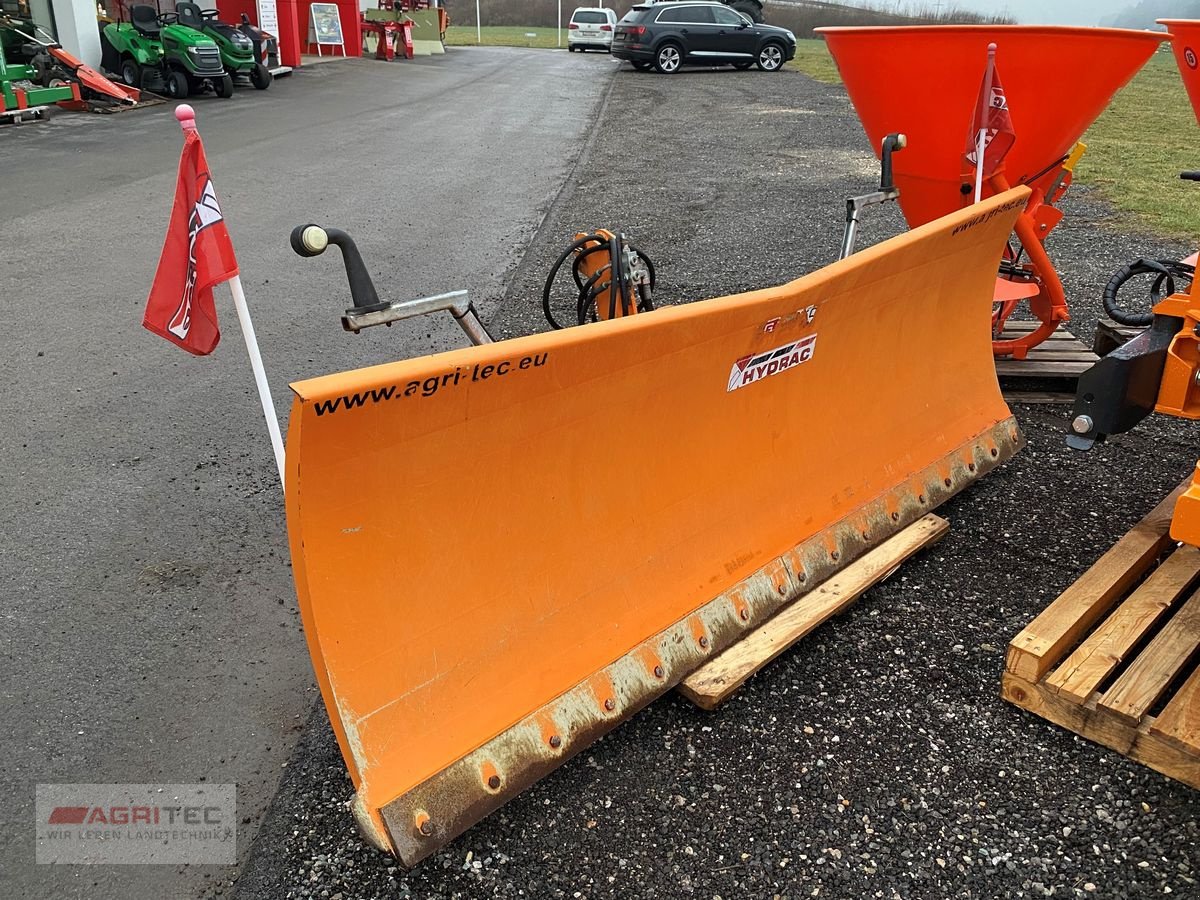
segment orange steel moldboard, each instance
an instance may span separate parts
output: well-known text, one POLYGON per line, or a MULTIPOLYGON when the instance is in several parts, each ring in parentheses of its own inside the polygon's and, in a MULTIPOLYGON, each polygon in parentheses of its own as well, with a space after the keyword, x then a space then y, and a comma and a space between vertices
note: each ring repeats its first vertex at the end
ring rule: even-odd
POLYGON ((287 509, 297 591, 315 672, 356 791, 355 813, 368 838, 413 865, 618 723, 795 597, 1010 455, 1021 440, 998 388, 991 352, 990 318, 995 267, 1028 190, 1021 187, 779 287, 298 382, 288 441, 287 509))

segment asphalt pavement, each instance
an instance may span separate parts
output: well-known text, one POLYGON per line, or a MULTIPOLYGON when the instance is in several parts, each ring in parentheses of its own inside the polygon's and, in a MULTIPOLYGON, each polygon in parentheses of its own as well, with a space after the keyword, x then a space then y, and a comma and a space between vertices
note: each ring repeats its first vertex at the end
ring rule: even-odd
MULTIPOLYGON (((40 782, 237 783, 240 857, 245 856, 317 697, 295 606, 281 492, 228 292, 217 290, 225 338, 211 358, 193 358, 139 327, 173 193, 181 139, 169 105, 110 116, 59 114, 46 123, 0 128, 0 294, 6 307, 0 341, 1 412, 0 577, 7 586, 0 612, 0 789, 0 897, 186 897, 224 889, 237 868, 126 866, 49 867, 33 865, 33 788, 40 782)), ((242 87, 230 101, 205 96, 192 101, 236 250, 277 406, 286 419, 292 380, 448 347, 462 340, 452 323, 432 320, 355 337, 342 332, 338 319, 349 297, 339 259, 300 260, 287 246, 290 227, 310 221, 343 227, 356 237, 382 294, 398 298, 466 287, 485 313, 492 313, 544 213, 571 174, 607 87, 608 59, 531 51, 475 49, 411 62, 346 61, 306 67, 261 93, 242 87)))
MULTIPOLYGON (((1197 896, 1197 793, 1123 757, 1080 739, 998 699, 1007 641, 1191 470, 1197 456, 1196 426, 1158 418, 1084 456, 1065 449, 1065 406, 1017 406, 1029 445, 1010 462, 940 509, 953 525, 949 536, 756 676, 719 712, 702 712, 673 694, 661 699, 410 872, 358 839, 347 804, 353 792, 322 707, 318 706, 295 752, 234 894, 240 898, 527 897, 602 898, 948 898, 1197 896)), ((845 198, 877 184, 877 167, 843 91, 796 74, 692 70, 668 77, 620 69, 581 165, 548 214, 489 324, 505 336, 543 329, 539 297, 547 269, 576 231, 602 226, 629 232, 658 264, 658 302, 676 303, 777 284, 836 258, 845 198)), ((1061 263, 1075 315, 1070 328, 1090 340, 1102 286, 1114 269, 1136 256, 1181 254, 1187 248, 1132 229, 1093 195, 1077 189, 1049 249, 1061 263)), ((872 209, 861 240, 877 241, 902 227, 896 210, 872 209)), ((820 414, 854 415, 854 397, 846 395, 820 414)), ((897 360, 923 348, 898 345, 897 360)), ((633 456, 665 448, 629 446, 633 456)))

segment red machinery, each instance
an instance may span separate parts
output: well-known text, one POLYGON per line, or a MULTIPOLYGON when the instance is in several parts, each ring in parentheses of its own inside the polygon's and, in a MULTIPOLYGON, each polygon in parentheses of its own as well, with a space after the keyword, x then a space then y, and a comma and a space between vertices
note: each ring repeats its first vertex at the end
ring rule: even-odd
POLYGON ((1021 183, 1034 190, 1014 229, 1018 244, 1006 254, 997 283, 993 333, 993 353, 1022 359, 1069 317, 1062 284, 1043 244, 1064 214, 1055 205, 1070 185, 1074 163, 1082 151, 1072 153, 1084 132, 1168 35, 1162 33, 1113 29, 1024 26, 883 27, 821 29, 872 146, 879 148, 887 133, 904 132, 909 148, 895 159, 895 181, 900 190, 899 204, 911 228, 967 206, 973 201, 973 187, 964 180, 963 149, 978 98, 990 43, 997 44, 997 70, 1002 80, 1017 140, 997 173, 984 183, 984 198, 1021 183), (1012 340, 999 339, 1007 319, 1023 300, 1041 324, 1035 331, 1012 340), (1063 75, 1062 89, 1050 90, 1049 79, 1063 75))

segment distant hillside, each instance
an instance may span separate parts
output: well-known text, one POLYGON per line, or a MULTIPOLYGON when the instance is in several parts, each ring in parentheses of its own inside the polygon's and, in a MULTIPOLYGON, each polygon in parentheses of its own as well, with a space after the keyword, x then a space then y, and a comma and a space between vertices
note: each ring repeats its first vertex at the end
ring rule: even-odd
MULTIPOLYGON (((847 4, 814 0, 789 0, 779 3, 766 0, 765 19, 768 23, 789 28, 802 37, 809 36, 813 27, 845 25, 934 24, 1011 22, 1013 20, 981 15, 953 7, 944 9, 942 0, 933 0, 922 7, 919 1, 906 5, 904 14, 875 8, 871 3, 847 4)), ((556 26, 559 7, 558 0, 483 0, 479 7, 482 26, 523 26, 550 28, 556 26)), ((472 26, 476 25, 474 1, 470 0, 443 0, 455 25, 472 26)), ((576 6, 600 5, 592 2, 564 0, 561 7, 565 25, 576 6)), ((615 10, 619 18, 634 5, 636 0, 619 0, 602 4, 615 10)))
POLYGON ((1138 0, 1137 3, 1118 13, 1102 20, 1101 24, 1105 26, 1143 29, 1148 28, 1152 29, 1159 28, 1155 23, 1156 19, 1165 18, 1194 19, 1200 18, 1200 0, 1138 0))

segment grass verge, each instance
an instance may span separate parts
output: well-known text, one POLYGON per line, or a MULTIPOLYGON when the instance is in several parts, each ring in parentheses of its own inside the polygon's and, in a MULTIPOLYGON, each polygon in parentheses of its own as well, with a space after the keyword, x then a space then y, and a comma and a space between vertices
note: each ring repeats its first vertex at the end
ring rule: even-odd
MULTIPOLYGON (((1080 183, 1096 187, 1130 222, 1164 235, 1194 240, 1200 239, 1200 186, 1178 179, 1179 171, 1200 168, 1200 133, 1171 53, 1157 52, 1084 135, 1089 150, 1076 170, 1080 183)), ((787 65, 823 83, 840 83, 840 76, 822 40, 800 40, 795 59, 787 65)), ((1070 85, 1064 83, 1059 102, 1069 102, 1070 85)))
MULTIPOLYGON (((452 25, 447 29, 446 40, 447 46, 508 46, 553 49, 559 47, 557 29, 519 26, 487 26, 480 29, 481 41, 477 41, 477 34, 475 26, 452 25)), ((565 27, 562 36, 562 48, 568 46, 565 27)))

